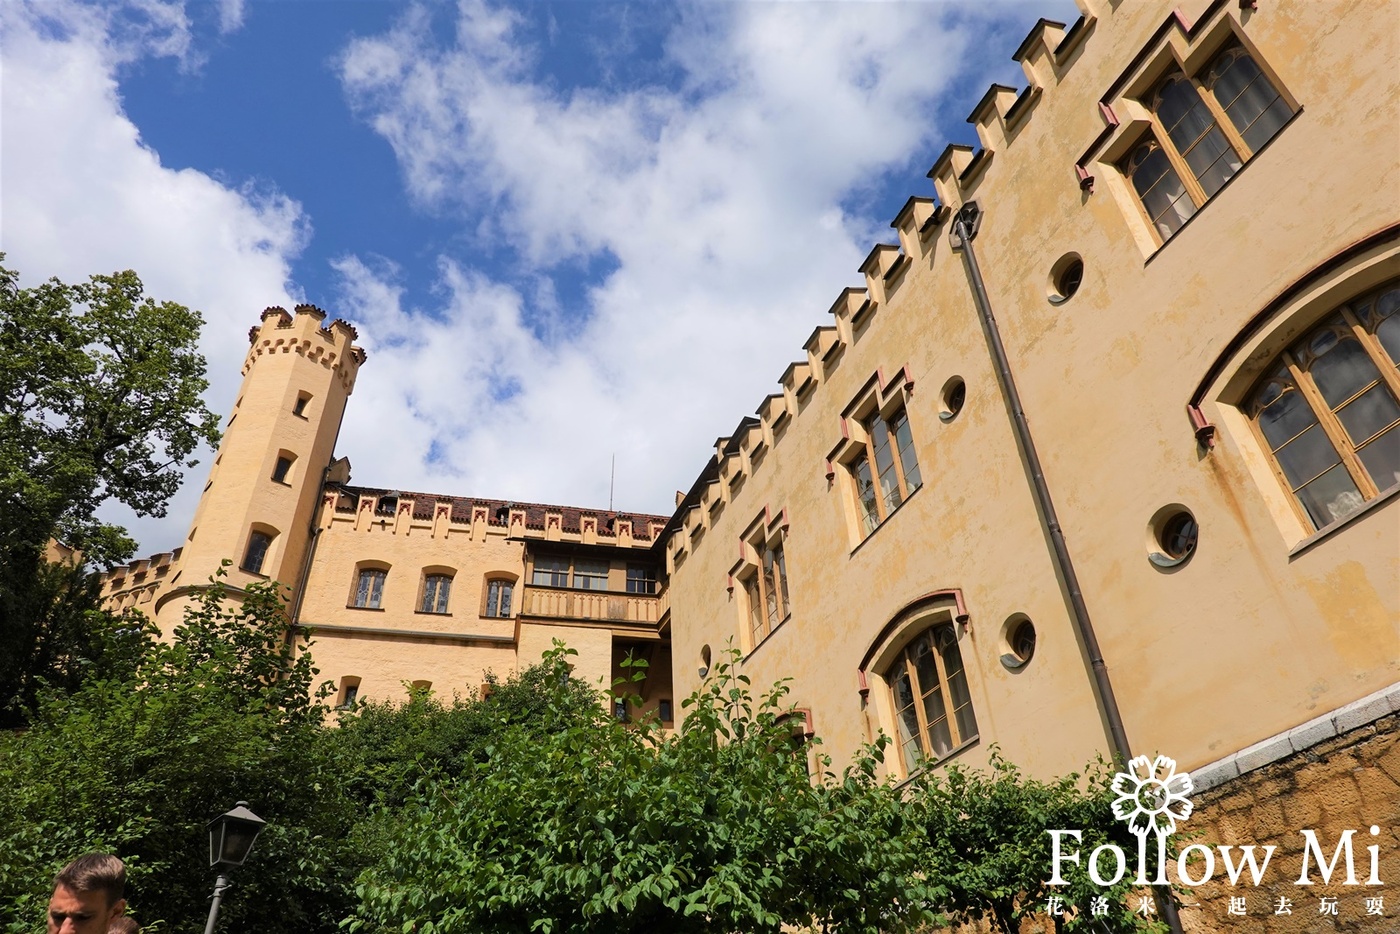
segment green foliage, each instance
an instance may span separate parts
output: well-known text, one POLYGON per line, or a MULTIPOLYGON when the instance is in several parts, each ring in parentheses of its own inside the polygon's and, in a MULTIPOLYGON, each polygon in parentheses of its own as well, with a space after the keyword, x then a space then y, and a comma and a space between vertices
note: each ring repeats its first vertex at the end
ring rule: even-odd
MULTIPOLYGON (((903 819, 896 795, 874 777, 878 750, 869 750, 840 778, 825 771, 814 781, 807 774, 806 752, 795 753, 780 685, 755 702, 745 677, 734 672, 732 662, 720 664, 705 688, 685 702, 691 709, 682 732, 669 736, 652 720, 629 727, 612 719, 596 701, 588 716, 546 733, 507 725, 468 775, 424 783, 400 812, 379 861, 361 877, 359 910, 349 929, 364 932, 485 932, 780 931, 785 924, 855 931, 901 931, 927 919, 916 865, 918 828, 903 819)), ((557 649, 546 665, 552 710, 558 711, 569 685, 566 650, 557 649)))
POLYGON ((924 861, 933 902, 955 922, 985 922, 1005 934, 1019 933, 1021 919, 1045 912, 1050 896, 1062 898, 1067 913, 1053 918, 1057 931, 1131 931, 1155 929, 1152 923, 1135 914, 1131 871, 1114 887, 1100 887, 1088 876, 1087 855, 1102 843, 1120 845, 1131 862, 1137 851, 1137 838, 1111 814, 1110 770, 1101 760, 1083 777, 1073 773, 1047 783, 1027 778, 993 749, 990 772, 966 770, 955 764, 943 772, 924 771, 908 785, 909 818, 921 825, 927 849, 924 861), (1073 846, 1083 854, 1080 865, 1063 866, 1064 886, 1047 886, 1053 868, 1050 829, 1081 829, 1084 838, 1073 846), (1088 908, 1097 896, 1106 899, 1107 916, 1092 917, 1088 908))
POLYGON ((598 706, 597 694, 577 678, 558 683, 554 664, 531 666, 501 681, 488 673, 489 696, 483 699, 456 697, 448 704, 429 692, 410 692, 408 703, 361 702, 341 714, 337 744, 352 767, 349 789, 364 805, 402 805, 420 781, 471 774, 497 735, 507 728, 517 727, 529 734, 548 734, 578 723, 592 722, 598 706))
POLYGON ((292 659, 283 607, 273 584, 251 586, 242 601, 226 600, 219 586, 208 592, 166 644, 155 640, 149 628, 123 634, 135 662, 125 669, 94 670, 75 693, 47 692, 30 730, 0 735, 0 908, 0 932, 32 932, 46 905, 53 873, 76 854, 100 848, 128 860, 131 905, 143 924, 163 920, 174 930, 195 930, 206 914, 213 878, 208 868, 206 822, 243 798, 268 822, 253 860, 238 872, 223 915, 225 929, 267 932, 327 932, 347 910, 357 855, 348 841, 359 811, 339 786, 343 770, 333 733, 322 726, 322 709, 313 695, 309 656, 292 659))
POLYGON ((55 589, 43 580, 44 548, 54 538, 77 550, 89 564, 103 566, 127 558, 135 546, 122 529, 94 518, 98 505, 116 499, 141 514, 161 515, 180 482, 180 470, 200 443, 218 444, 217 418, 199 399, 207 385, 204 362, 196 347, 201 320, 199 314, 173 302, 158 303, 144 296, 142 283, 132 271, 93 277, 87 283, 71 285, 53 279, 34 288, 19 288, 17 273, 0 265, 0 712, 0 725, 16 722, 16 709, 32 704, 36 677, 52 677, 60 660, 85 653, 84 640, 62 641, 73 634, 71 607, 45 604, 55 589))
POLYGON ((131 671, 142 643, 131 636, 146 626, 146 618, 133 609, 118 615, 100 609, 100 575, 68 562, 42 563, 34 569, 28 585, 8 591, 8 618, 25 622, 0 629, 0 727, 25 723, 42 687, 68 691, 74 690, 94 671, 131 671))
MULTIPOLYGON (((682 732, 668 733, 652 718, 625 725, 610 715, 611 703, 569 673, 569 651, 559 644, 543 663, 497 684, 489 698, 443 702, 422 691, 400 705, 362 703, 329 725, 308 653, 293 652, 277 584, 265 584, 232 601, 215 585, 165 643, 138 617, 94 627, 92 661, 62 669, 75 683, 43 691, 31 729, 0 734, 0 934, 32 932, 43 912, 53 873, 77 853, 105 849, 128 860, 132 909, 150 930, 194 930, 203 920, 213 876, 204 863, 207 821, 243 798, 268 822, 252 860, 237 873, 222 916, 225 930, 305 932, 621 932, 923 931, 942 923, 981 922, 1010 933, 1055 894, 1079 910, 1055 919, 1058 929, 1127 932, 1151 927, 1131 913, 1130 880, 1101 891, 1080 867, 1065 866, 1067 885, 1050 889, 1050 828, 1082 830, 1081 854, 1109 841, 1135 853, 1135 838, 1110 814, 1106 767, 1048 782, 1029 780, 995 754, 991 771, 930 770, 899 788, 878 777, 884 742, 868 747, 838 776, 817 749, 795 743, 783 683, 756 697, 732 653, 690 699, 682 732), (1109 915, 1090 918, 1082 910, 1097 896, 1106 897, 1109 915)), ((646 663, 627 659, 631 680, 614 688, 626 702, 646 663)))

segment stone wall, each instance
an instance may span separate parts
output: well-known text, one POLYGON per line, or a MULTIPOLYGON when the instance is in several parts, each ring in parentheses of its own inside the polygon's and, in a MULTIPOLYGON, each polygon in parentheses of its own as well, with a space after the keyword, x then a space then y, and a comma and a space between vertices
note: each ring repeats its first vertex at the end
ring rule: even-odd
MULTIPOLYGON (((1340 734, 1193 796, 1196 808, 1186 827, 1196 835, 1191 841, 1179 836, 1178 844, 1278 846, 1260 887, 1250 886, 1247 869, 1238 886, 1230 886, 1217 856, 1216 876, 1187 895, 1182 916, 1187 932, 1245 932, 1392 931, 1400 929, 1400 759, 1400 714, 1392 713, 1368 724, 1340 734), (1328 862, 1346 830, 1350 830, 1357 885, 1346 885, 1345 863, 1336 866, 1329 884, 1322 884, 1315 857, 1310 862, 1311 887, 1298 885, 1306 845, 1301 829, 1313 829, 1328 862), (1378 845, 1380 886, 1367 885, 1371 858, 1366 848, 1378 845), (1245 899, 1245 915, 1230 914, 1232 897, 1245 899), (1336 900, 1336 916, 1320 912, 1324 897, 1336 900), (1383 898, 1380 915, 1368 913, 1367 899, 1383 898), (1282 898, 1288 900, 1291 914, 1277 913, 1282 898)), ((1205 867, 1199 862, 1188 866, 1198 877, 1205 867)))

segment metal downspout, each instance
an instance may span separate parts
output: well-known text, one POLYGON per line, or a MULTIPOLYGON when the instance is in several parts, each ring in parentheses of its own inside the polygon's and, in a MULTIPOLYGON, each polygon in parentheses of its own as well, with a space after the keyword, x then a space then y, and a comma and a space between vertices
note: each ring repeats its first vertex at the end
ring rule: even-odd
MULTIPOLYGON (((950 234, 951 247, 961 255, 1004 397, 1010 410, 1017 443, 1030 471, 1033 490, 1047 532, 1051 540, 1052 554, 1069 596, 1073 622, 1082 640, 1090 661, 1096 698, 1107 725, 1119 768, 1124 770, 1133 757, 1107 669, 1057 516, 988 296, 972 243, 975 237, 981 213, 976 202, 967 202, 955 213, 950 234)), ((1154 888, 1162 917, 1174 933, 1182 930, 1175 903, 1154 888)))

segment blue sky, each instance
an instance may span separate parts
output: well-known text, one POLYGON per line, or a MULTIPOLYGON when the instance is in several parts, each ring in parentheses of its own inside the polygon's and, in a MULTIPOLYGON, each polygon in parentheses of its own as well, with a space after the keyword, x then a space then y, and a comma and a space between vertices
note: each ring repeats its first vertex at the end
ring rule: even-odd
MULTIPOLYGON (((1024 83, 1009 55, 1039 16, 1069 21, 1079 13, 1069 1, 1015 3, 489 3, 150 1, 91 4, 50 0, 0 9, 4 85, 0 95, 0 248, 29 281, 134 267, 153 295, 203 310, 212 408, 225 413, 234 399, 246 332, 263 306, 308 301, 355 322, 370 353, 339 440, 360 484, 594 506, 606 504, 611 458, 617 456, 617 506, 664 513, 705 463, 712 441, 754 410, 843 286, 860 284, 856 268, 908 195, 932 192, 924 174, 946 142, 976 139, 964 118, 990 81, 1024 83)), ((111 514, 132 527, 146 552, 168 549, 183 537, 208 457, 161 520, 111 514)))

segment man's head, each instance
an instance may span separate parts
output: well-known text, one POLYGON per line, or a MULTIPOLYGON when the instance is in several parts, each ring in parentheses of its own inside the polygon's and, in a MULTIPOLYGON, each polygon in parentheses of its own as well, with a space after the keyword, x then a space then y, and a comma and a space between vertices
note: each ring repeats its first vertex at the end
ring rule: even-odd
POLYGON ((48 934, 106 934, 111 921, 124 913, 126 903, 124 899, 125 869, 121 860, 112 855, 93 853, 74 859, 56 876, 48 913, 48 934))
POLYGON ((114 919, 110 924, 107 930, 106 934, 139 934, 139 926, 135 920, 129 916, 123 915, 114 919))

